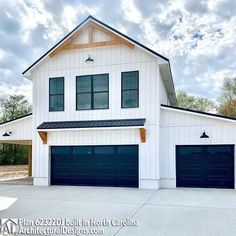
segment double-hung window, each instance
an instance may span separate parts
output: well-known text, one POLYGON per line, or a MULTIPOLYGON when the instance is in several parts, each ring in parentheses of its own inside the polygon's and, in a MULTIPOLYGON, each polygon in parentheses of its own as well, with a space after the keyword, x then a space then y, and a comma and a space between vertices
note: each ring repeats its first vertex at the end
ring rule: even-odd
POLYGON ((50 78, 49 81, 49 111, 64 111, 64 78, 62 77, 56 77, 54 78, 50 78))
POLYGON ((129 72, 122 72, 121 77, 121 107, 124 108, 134 108, 139 107, 139 72, 137 71, 131 71, 129 72))
POLYGON ((77 76, 76 79, 76 109, 79 110, 103 109, 108 109, 109 107, 109 78, 108 74, 101 74, 99 75, 95 75, 77 76))

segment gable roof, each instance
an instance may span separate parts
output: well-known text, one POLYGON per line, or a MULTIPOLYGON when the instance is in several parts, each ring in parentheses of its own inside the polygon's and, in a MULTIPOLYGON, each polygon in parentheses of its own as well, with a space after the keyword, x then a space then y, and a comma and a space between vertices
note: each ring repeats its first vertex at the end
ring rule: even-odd
POLYGON ((211 113, 198 111, 189 109, 183 108, 172 106, 161 104, 161 105, 162 108, 166 108, 171 110, 171 109, 179 111, 186 112, 198 115, 205 116, 218 119, 227 121, 231 121, 236 122, 236 118, 220 115, 211 113))
POLYGON ((161 73, 165 74, 161 77, 169 77, 167 78, 163 78, 163 81, 167 91, 170 102, 173 105, 177 105, 176 95, 173 80, 170 64, 169 59, 158 53, 140 43, 126 35, 122 33, 108 25, 90 15, 83 21, 64 37, 50 49, 31 65, 22 73, 22 75, 26 75, 27 71, 28 72, 45 58, 51 53, 59 47, 64 42, 78 30, 89 21, 93 21, 106 28, 114 33, 130 42, 131 42, 145 51, 157 57, 162 59, 165 63, 161 64, 160 70, 160 74, 161 73))

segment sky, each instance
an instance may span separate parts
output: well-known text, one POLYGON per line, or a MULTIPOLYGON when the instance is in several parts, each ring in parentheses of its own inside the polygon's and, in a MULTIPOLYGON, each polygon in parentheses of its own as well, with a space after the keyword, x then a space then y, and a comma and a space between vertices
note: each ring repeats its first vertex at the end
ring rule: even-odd
POLYGON ((182 90, 192 95, 206 97, 213 100, 217 99, 224 77, 231 77, 236 76, 236 0, 145 0, 118 0, 114 1, 108 0, 30 0, 0 0, 0 97, 5 97, 11 94, 24 94, 31 101, 31 93, 32 83, 22 77, 22 72, 89 15, 91 15, 170 59, 175 86, 177 91, 182 90))

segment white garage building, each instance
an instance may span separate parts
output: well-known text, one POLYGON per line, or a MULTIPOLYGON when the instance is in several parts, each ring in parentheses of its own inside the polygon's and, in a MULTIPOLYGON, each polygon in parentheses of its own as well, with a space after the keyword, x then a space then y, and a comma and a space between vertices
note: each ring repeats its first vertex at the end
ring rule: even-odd
POLYGON ((31 80, 33 84, 33 114, 7 123, 0 124, 0 142, 11 143, 32 143, 33 150, 32 161, 34 185, 79 185, 102 186, 133 187, 152 189, 172 187, 235 188, 235 166, 234 162, 236 137, 236 120, 226 117, 182 109, 177 107, 175 92, 169 60, 148 48, 91 16, 84 21, 27 69, 23 72, 23 76, 31 80))

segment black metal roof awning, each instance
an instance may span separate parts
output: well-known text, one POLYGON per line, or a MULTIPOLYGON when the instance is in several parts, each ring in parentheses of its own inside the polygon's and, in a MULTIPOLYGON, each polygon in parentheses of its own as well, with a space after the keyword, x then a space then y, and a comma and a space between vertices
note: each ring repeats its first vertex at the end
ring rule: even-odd
POLYGON ((60 129, 74 129, 93 128, 100 128, 119 127, 142 127, 145 125, 146 119, 144 118, 140 118, 142 119, 125 119, 105 120, 99 120, 79 121, 58 121, 48 122, 44 122, 37 127, 37 129, 41 130, 60 129))

